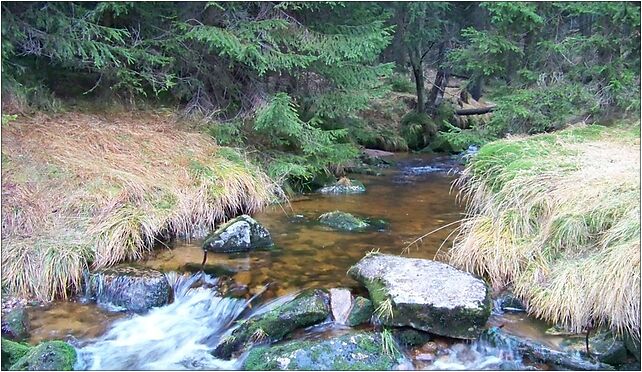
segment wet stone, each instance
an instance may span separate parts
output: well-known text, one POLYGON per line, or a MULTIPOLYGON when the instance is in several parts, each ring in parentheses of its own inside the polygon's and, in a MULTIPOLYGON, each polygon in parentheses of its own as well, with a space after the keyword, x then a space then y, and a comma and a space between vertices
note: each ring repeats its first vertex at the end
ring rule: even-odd
MULTIPOLYGON (((627 350, 624 341, 617 338, 609 331, 599 331, 589 336, 589 349, 591 356, 596 358, 601 362, 613 365, 624 364, 627 360, 627 350)), ((585 337, 574 337, 563 340, 560 346, 564 351, 586 353, 586 348, 585 337)))
POLYGON ((62 341, 46 341, 30 349, 8 369, 13 370, 72 370, 77 358, 75 349, 67 343, 62 341))
POLYGON ((163 273, 152 269, 127 266, 117 266, 112 268, 100 270, 90 274, 86 297, 95 301, 99 304, 119 310, 125 310, 140 313, 145 312, 152 308, 165 305, 169 302, 171 290, 168 280, 163 273))
POLYGON ((292 341, 279 345, 258 347, 251 350, 242 367, 247 370, 391 370, 402 364, 408 364, 406 359, 399 354, 393 356, 384 353, 380 334, 365 332, 357 332, 323 340, 305 341, 292 341))
POLYGON ((320 223, 331 227, 335 229, 347 231, 358 231, 366 229, 370 226, 366 221, 355 216, 349 213, 338 211, 323 213, 319 218, 320 223))
POLYGON ((29 338, 29 321, 28 315, 25 309, 20 307, 11 310, 2 316, 1 329, 2 336, 12 340, 21 341, 29 338))
POLYGON ((359 181, 343 178, 332 185, 324 186, 316 191, 322 194, 349 194, 362 193, 366 191, 365 185, 359 181))
POLYGON ((374 308, 371 300, 358 296, 353 300, 353 305, 347 320, 346 325, 353 327, 369 322, 375 309, 374 308))
POLYGON ((480 335, 490 315, 491 309, 491 301, 489 288, 483 281, 474 277, 470 274, 443 263, 425 259, 417 259, 374 253, 366 256, 347 272, 352 278, 360 282, 367 288, 376 309, 381 309, 379 318, 383 324, 391 326, 406 326, 436 334, 455 338, 474 339, 480 335))
POLYGON ((332 314, 335 322, 339 324, 346 324, 350 311, 352 307, 352 296, 350 290, 343 288, 333 288, 329 290, 330 294, 330 301, 332 314))
POLYGON ((229 359, 233 354, 243 350, 252 344, 280 340, 293 330, 317 324, 327 319, 330 315, 329 299, 327 293, 318 289, 304 291, 292 300, 277 307, 272 310, 246 320, 228 336, 220 341, 212 354, 219 358, 229 359))
POLYGON ((211 252, 222 253, 245 252, 261 248, 267 248, 273 245, 272 239, 268 230, 251 217, 247 215, 243 215, 230 220, 220 227, 206 238, 203 244, 203 249, 211 252))

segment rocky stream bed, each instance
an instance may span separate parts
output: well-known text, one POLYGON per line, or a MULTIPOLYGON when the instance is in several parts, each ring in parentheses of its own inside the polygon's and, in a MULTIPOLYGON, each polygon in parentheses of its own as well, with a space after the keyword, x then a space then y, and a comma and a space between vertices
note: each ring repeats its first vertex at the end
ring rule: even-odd
POLYGON ((521 302, 508 292, 494 293, 483 280, 438 260, 436 254, 453 229, 440 231, 425 238, 418 247, 407 247, 416 236, 458 220, 460 211, 448 189, 455 173, 460 169, 459 157, 412 156, 390 160, 371 159, 356 170, 361 183, 346 178, 293 202, 290 210, 279 207, 253 217, 243 216, 231 220, 203 240, 176 243, 171 249, 159 248, 145 263, 127 264, 86 274, 84 294, 73 301, 16 307, 2 316, 2 369, 198 369, 301 370, 498 369, 639 369, 639 344, 598 329, 589 340, 591 354, 586 354, 583 335, 566 334, 564 330, 528 317, 521 302), (205 266, 200 265, 204 250, 208 252, 205 266))

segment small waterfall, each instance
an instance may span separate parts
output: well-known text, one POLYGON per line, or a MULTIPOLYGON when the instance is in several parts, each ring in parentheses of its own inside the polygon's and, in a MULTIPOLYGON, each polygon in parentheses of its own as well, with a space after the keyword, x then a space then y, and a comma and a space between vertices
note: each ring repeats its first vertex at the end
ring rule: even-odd
POLYGON ((217 297, 211 285, 216 283, 216 279, 202 273, 191 275, 180 275, 175 272, 166 275, 174 291, 174 302, 168 305, 153 309, 147 313, 116 321, 104 335, 79 348, 76 369, 105 370, 194 369, 239 369, 239 361, 225 361, 214 358, 210 353, 220 337, 248 305, 248 301, 217 297), (200 280, 205 287, 193 287, 200 280))
POLYGON ((451 346, 448 350, 447 354, 436 359, 434 363, 427 368, 431 370, 518 370, 529 369, 522 362, 520 354, 512 350, 508 345, 500 347, 494 347, 484 340, 478 340, 469 344, 463 343, 458 343, 451 346))

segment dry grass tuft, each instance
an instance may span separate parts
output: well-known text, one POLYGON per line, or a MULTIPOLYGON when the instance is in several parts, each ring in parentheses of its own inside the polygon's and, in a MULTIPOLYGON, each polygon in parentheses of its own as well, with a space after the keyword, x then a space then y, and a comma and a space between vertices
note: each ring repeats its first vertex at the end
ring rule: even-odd
POLYGON ((12 122, 2 129, 2 202, 3 285, 16 294, 31 295, 41 299, 51 299, 79 288, 82 270, 90 265, 97 268, 108 266, 122 261, 139 259, 152 248, 159 235, 167 232, 189 236, 213 227, 228 217, 241 213, 254 213, 271 201, 279 190, 265 174, 253 166, 235 150, 218 146, 207 136, 180 129, 169 117, 148 113, 120 113, 102 117, 98 115, 66 114, 50 117, 41 115, 12 122))
POLYGON ((450 255, 451 262, 460 267, 487 277, 497 290, 512 285, 516 294, 524 300, 534 315, 562 325, 579 333, 590 321, 609 326, 618 333, 628 332, 640 338, 640 159, 639 123, 633 129, 607 128, 597 126, 572 128, 558 133, 497 141, 483 147, 458 181, 463 196, 468 202, 468 218, 464 219, 450 255))

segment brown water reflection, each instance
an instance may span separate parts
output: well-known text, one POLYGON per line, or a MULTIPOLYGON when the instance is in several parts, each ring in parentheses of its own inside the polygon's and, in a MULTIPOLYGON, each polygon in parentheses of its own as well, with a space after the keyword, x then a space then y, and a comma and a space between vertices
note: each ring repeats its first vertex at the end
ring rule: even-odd
MULTIPOLYGON (((216 268, 237 272, 237 278, 242 278, 242 283, 254 287, 271 282, 284 292, 313 286, 328 287, 357 285, 346 274, 347 269, 373 249, 384 253, 401 254, 406 246, 419 236, 460 219, 462 211, 450 189, 454 177, 441 173, 426 174, 420 177, 404 176, 402 170, 395 168, 384 171, 386 176, 354 176, 364 182, 368 190, 365 194, 333 196, 313 195, 308 198, 285 205, 272 206, 254 217, 268 228, 277 247, 269 251, 257 251, 247 254, 208 254, 208 270, 216 273, 216 268), (349 232, 339 232, 318 224, 316 220, 319 215, 335 209, 366 217, 386 219, 390 224, 386 231, 349 232)), ((198 270, 202 259, 201 240, 176 243, 172 249, 162 250, 143 264, 165 271, 190 269, 198 270)), ((454 229, 454 225, 429 235, 418 245, 413 245, 407 255, 411 257, 434 258, 439 248, 454 229)), ((443 244, 442 251, 446 251, 451 243, 443 244)), ((418 159, 428 163, 429 158, 425 156, 418 159)))

